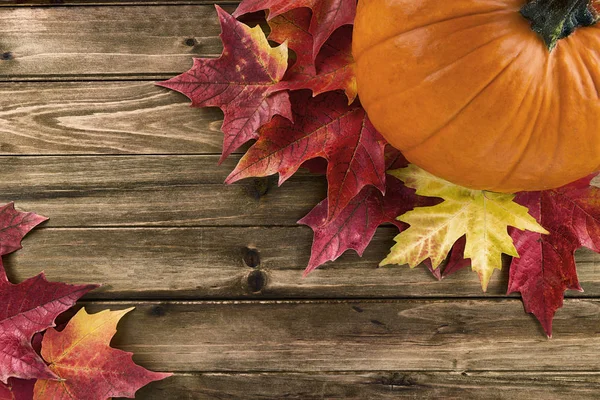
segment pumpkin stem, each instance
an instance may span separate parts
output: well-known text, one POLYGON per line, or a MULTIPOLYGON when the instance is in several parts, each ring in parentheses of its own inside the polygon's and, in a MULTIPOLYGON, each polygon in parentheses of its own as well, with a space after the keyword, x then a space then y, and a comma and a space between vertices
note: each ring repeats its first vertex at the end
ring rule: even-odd
POLYGON ((598 11, 599 7, 596 0, 530 0, 520 11, 523 16, 532 22, 531 26, 533 31, 539 34, 544 41, 549 51, 553 50, 559 40, 567 37, 573 33, 577 28, 594 25, 599 20, 600 16, 598 11))

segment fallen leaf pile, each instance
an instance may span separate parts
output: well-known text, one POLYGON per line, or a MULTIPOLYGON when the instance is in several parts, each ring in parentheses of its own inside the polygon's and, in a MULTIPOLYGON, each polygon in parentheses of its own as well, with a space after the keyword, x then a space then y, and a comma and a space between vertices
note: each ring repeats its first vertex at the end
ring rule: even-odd
MULTIPOLYGON (((0 299, 2 303, 0 310, 0 400, 67 399, 105 400, 114 397, 133 397, 136 390, 152 381, 162 379, 170 375, 150 372, 132 362, 131 354, 109 347, 109 342, 116 330, 116 323, 127 310, 115 312, 104 311, 90 316, 82 308, 61 333, 53 329, 57 317, 72 307, 80 297, 97 287, 97 285, 72 285, 47 281, 43 273, 18 284, 12 284, 8 279, 0 258, 0 299), (39 341, 44 331, 40 353, 39 341)), ((32 229, 47 219, 32 213, 16 211, 11 203, 0 208, 0 257, 20 249, 23 237, 32 229)))
POLYGON ((352 27, 357 0, 243 0, 232 16, 216 5, 222 29, 223 53, 219 59, 195 59, 191 70, 158 85, 178 91, 191 99, 193 107, 219 106, 224 112, 222 161, 247 142, 255 141, 226 180, 229 184, 245 178, 278 174, 281 185, 302 167, 327 176, 328 196, 300 221, 314 230, 312 251, 305 275, 327 262, 335 260, 351 248, 361 256, 381 224, 393 224, 401 231, 392 250, 382 264, 407 264, 413 267, 422 263, 440 280, 468 266, 478 273, 484 292, 495 269, 501 269, 502 253, 513 257, 508 291, 521 293, 527 311, 536 316, 550 337, 553 314, 561 306, 566 289, 581 290, 575 270, 574 251, 583 246, 600 252, 600 194, 587 179, 553 191, 510 195, 465 189, 437 178, 407 163, 399 153, 389 147, 370 122, 358 99, 352 52, 352 27), (266 36, 260 26, 251 28, 236 18, 264 10, 270 33, 266 36))

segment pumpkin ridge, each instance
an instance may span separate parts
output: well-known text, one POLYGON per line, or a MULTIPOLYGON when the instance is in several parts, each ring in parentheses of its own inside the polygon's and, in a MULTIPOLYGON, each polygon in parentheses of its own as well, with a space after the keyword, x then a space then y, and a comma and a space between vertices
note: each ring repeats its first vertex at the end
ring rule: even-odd
MULTIPOLYGON (((498 183, 497 182, 492 188, 501 187, 506 184, 513 175, 520 167, 524 158, 523 156, 527 153, 530 144, 534 136, 534 134, 537 130, 536 128, 543 108, 546 102, 547 94, 548 90, 544 90, 541 95, 541 99, 538 104, 537 110, 535 114, 535 120, 528 130, 527 138, 523 143, 522 148, 519 150, 519 154, 516 158, 516 162, 513 163, 507 172, 498 183)), ((525 92, 526 94, 520 104, 519 109, 521 108, 525 100, 529 94, 529 91, 535 78, 536 77, 532 77, 525 92)), ((536 89, 536 92, 533 96, 534 100, 540 98, 540 94, 538 94, 536 89)), ((546 75, 548 72, 548 68, 546 68, 546 75)))
MULTIPOLYGON (((542 97, 536 110, 534 123, 531 126, 523 153, 519 156, 509 172, 500 182, 495 185, 495 187, 503 187, 512 178, 514 173, 521 168, 523 163, 526 158, 524 156, 528 151, 532 151, 530 147, 531 142, 535 138, 537 133, 541 132, 543 128, 538 126, 541 119, 547 119, 547 113, 550 109, 550 105, 552 100, 552 90, 546 86, 542 85, 543 91, 534 95, 537 98, 542 97)), ((544 64, 544 76, 542 79, 543 82, 548 81, 554 67, 549 57, 547 58, 544 64)))
MULTIPOLYGON (((558 161, 557 155, 561 152, 562 146, 560 138, 556 138, 552 152, 551 161, 546 166, 543 173, 540 176, 540 180, 544 180, 554 174, 555 168, 558 161)), ((563 107, 564 102, 562 96, 552 96, 552 100, 556 101, 559 112, 558 121, 558 127, 560 131, 565 131, 563 128, 565 119, 564 117, 565 107, 563 107)), ((553 67, 555 71, 554 75, 555 77, 555 82, 553 87, 562 87, 564 80, 562 68, 564 68, 557 60, 553 60, 555 65, 553 67)), ((552 109, 551 105, 548 109, 552 109)))
POLYGON ((405 152, 409 152, 420 146, 424 144, 428 141, 433 138, 452 122, 468 107, 488 88, 510 68, 516 61, 522 52, 522 48, 517 55, 492 78, 482 89, 478 90, 474 96, 464 105, 459 108, 442 126, 436 129, 425 137, 425 138, 418 143, 404 148, 403 151, 405 152))
MULTIPOLYGON (((579 64, 577 69, 578 75, 581 80, 581 76, 580 72, 584 71, 589 79, 595 91, 596 100, 600 100, 600 92, 599 88, 600 82, 596 82, 596 80, 591 72, 589 65, 593 60, 586 61, 582 56, 580 52, 571 48, 572 47, 563 46, 563 50, 568 52, 571 59, 577 60, 579 64)), ((588 86, 584 84, 583 86, 588 86)))
MULTIPOLYGON (((527 131, 527 139, 523 141, 518 150, 518 154, 513 158, 517 161, 511 163, 510 167, 500 180, 492 186, 490 190, 494 190, 496 187, 500 187, 506 183, 520 166, 524 155, 528 151, 529 145, 534 135, 535 128, 540 116, 542 107, 545 101, 546 95, 546 91, 544 91, 542 95, 543 97, 538 102, 537 110, 535 114, 535 119, 533 123, 527 131)), ((512 118, 508 118, 508 120, 512 120, 523 108, 522 108, 529 96, 535 101, 541 97, 537 93, 537 87, 536 89, 536 93, 532 95, 530 90, 537 77, 532 75, 524 91, 524 95, 516 108, 516 112, 512 118)), ((498 141, 502 140, 504 135, 499 135, 495 143, 489 148, 495 148, 498 141)), ((502 133, 506 133, 510 126, 509 122, 502 133)))
MULTIPOLYGON (((436 21, 410 29, 406 31, 398 32, 380 39, 378 42, 365 47, 365 48, 355 52, 353 51, 355 59, 360 58, 364 54, 375 48, 388 42, 394 39, 400 38, 405 35, 415 32, 422 29, 429 28, 442 23, 455 20, 453 17, 449 17, 442 20, 436 21)), ((456 18, 468 18, 476 16, 490 16, 494 14, 509 14, 515 10, 503 8, 501 9, 483 13, 478 12, 458 17, 456 18)), ((494 20, 490 20, 480 25, 476 25, 468 28, 472 28, 484 26, 490 23, 497 22, 494 20)), ((465 29, 458 29, 455 33, 465 29)))

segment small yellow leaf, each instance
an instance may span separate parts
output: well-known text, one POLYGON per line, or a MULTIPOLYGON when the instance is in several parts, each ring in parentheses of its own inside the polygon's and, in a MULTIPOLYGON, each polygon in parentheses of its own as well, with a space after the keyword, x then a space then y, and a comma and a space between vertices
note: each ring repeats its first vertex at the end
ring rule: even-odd
POLYGON ((486 290, 494 269, 502 269, 501 253, 519 257, 507 229, 511 226, 519 229, 548 234, 528 212, 528 209, 514 202, 514 195, 475 190, 458 186, 430 174, 414 165, 406 168, 388 172, 402 181, 409 187, 415 189, 418 195, 443 198, 443 202, 434 206, 417 208, 397 218, 411 226, 395 238, 396 243, 387 258, 380 265, 397 264, 401 265, 408 264, 412 269, 429 257, 435 269, 441 264, 456 241, 466 234, 465 258, 470 258, 473 270, 479 274, 483 290, 486 290))

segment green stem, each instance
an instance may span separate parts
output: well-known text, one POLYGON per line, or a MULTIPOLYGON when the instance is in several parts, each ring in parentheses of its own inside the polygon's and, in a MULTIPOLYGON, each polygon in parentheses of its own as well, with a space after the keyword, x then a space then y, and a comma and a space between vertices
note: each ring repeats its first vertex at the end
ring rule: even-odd
POLYGON ((581 27, 594 25, 598 21, 599 17, 598 13, 593 5, 594 0, 531 0, 521 8, 521 14, 530 21, 532 30, 539 34, 544 41, 549 51, 552 51, 557 44, 559 40, 567 37, 573 33, 577 28, 581 27))

